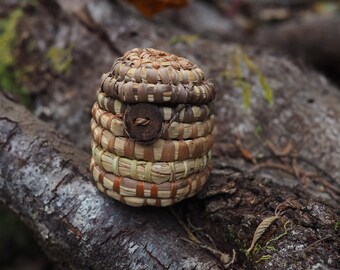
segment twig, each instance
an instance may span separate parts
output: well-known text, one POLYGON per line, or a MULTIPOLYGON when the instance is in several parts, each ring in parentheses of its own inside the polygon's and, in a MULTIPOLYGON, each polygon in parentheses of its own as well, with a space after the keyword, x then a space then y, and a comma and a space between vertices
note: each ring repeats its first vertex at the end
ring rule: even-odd
POLYGON ((314 246, 323 241, 333 237, 333 235, 329 235, 329 236, 322 238, 316 241, 308 246, 302 250, 304 252, 314 246))
POLYGON ((277 163, 270 160, 266 161, 265 162, 259 163, 251 168, 250 171, 251 172, 253 173, 265 168, 269 168, 276 169, 286 172, 292 175, 295 175, 294 170, 287 164, 277 163))
MULTIPOLYGON (((231 258, 229 254, 222 252, 216 249, 215 249, 203 244, 198 244, 200 248, 204 249, 208 251, 212 254, 217 258, 218 258, 223 265, 225 270, 226 269, 229 268, 230 265, 233 264, 236 258, 236 253, 234 249, 233 250, 233 254, 231 258)), ((188 242, 195 245, 195 242, 185 238, 181 238, 181 240, 188 242)))
POLYGON ((290 154, 293 148, 291 141, 289 141, 283 149, 280 149, 275 146, 272 142, 268 141, 265 142, 265 143, 273 154, 278 157, 282 157, 286 156, 290 154))
POLYGON ((292 165, 290 165, 286 163, 282 163, 274 162, 270 160, 254 165, 250 170, 251 173, 254 173, 262 169, 275 169, 283 171, 296 177, 306 186, 310 183, 310 179, 318 179, 319 182, 329 190, 325 190, 325 192, 329 194, 332 197, 336 199, 339 197, 340 191, 337 187, 319 176, 319 175, 313 172, 304 171, 295 164, 294 159, 292 165))
POLYGON ((175 217, 179 223, 186 232, 190 240, 196 244, 201 244, 201 242, 191 231, 188 227, 180 218, 171 206, 169 209, 172 215, 175 216, 175 217))
POLYGON ((193 229, 193 232, 197 232, 205 237, 209 240, 211 245, 216 249, 217 249, 217 248, 211 236, 206 233, 205 233, 203 229, 195 226, 193 225, 189 218, 187 218, 188 226, 193 229))
POLYGON ((321 182, 322 185, 328 188, 338 195, 340 195, 340 189, 338 188, 334 185, 328 182, 328 181, 321 177, 317 177, 314 179, 316 179, 321 182))

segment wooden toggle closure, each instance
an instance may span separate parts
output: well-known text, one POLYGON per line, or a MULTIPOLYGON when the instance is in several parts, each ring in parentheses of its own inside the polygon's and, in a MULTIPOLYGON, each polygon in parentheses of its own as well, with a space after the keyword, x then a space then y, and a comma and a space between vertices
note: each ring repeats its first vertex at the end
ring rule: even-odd
POLYGON ((125 113, 124 118, 124 124, 126 132, 130 138, 140 143, 144 144, 148 144, 152 143, 160 137, 162 132, 163 124, 163 118, 158 106, 147 103, 139 103, 134 105, 129 105, 125 113))

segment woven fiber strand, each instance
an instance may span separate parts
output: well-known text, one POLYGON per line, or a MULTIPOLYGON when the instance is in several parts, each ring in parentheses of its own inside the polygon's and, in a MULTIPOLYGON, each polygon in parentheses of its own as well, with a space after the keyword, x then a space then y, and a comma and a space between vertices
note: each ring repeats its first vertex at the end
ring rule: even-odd
POLYGON ((128 138, 114 136, 110 131, 103 128, 94 119, 91 122, 91 128, 94 141, 105 150, 116 155, 132 159, 150 161, 154 162, 157 161, 171 161, 184 160, 201 157, 209 152, 213 144, 213 136, 210 134, 206 136, 188 140, 166 140, 160 139, 151 145, 143 145, 135 142, 128 138))
MULTIPOLYGON (((104 193, 108 196, 124 204, 134 207, 150 206, 161 207, 165 207, 170 206, 184 199, 189 198, 195 195, 199 190, 192 192, 185 197, 183 198, 159 199, 148 198, 128 197, 122 196, 119 194, 111 190, 106 189, 101 183, 97 182, 95 182, 97 187, 100 191, 104 193)), ((206 183, 202 183, 203 186, 206 183)))
POLYGON ((130 103, 144 102, 157 103, 178 103, 201 104, 209 103, 215 98, 215 92, 213 84, 209 81, 204 81, 201 85, 196 85, 191 82, 184 84, 171 85, 169 84, 161 84, 159 83, 155 84, 140 82, 140 83, 129 81, 126 82, 112 77, 108 74, 104 74, 102 78, 102 89, 108 96, 117 98, 123 102, 130 103))
POLYGON ((107 189, 125 197, 131 197, 161 199, 185 199, 190 193, 199 191, 206 181, 210 173, 210 166, 207 166, 203 171, 174 182, 166 182, 161 184, 149 183, 142 181, 135 180, 125 177, 120 177, 104 171, 97 165, 92 158, 90 167, 95 181, 100 183, 107 189))
POLYGON ((200 83, 204 80, 204 73, 198 66, 187 59, 165 52, 150 48, 142 49, 136 48, 127 52, 121 57, 116 60, 111 70, 117 79, 118 76, 121 80, 133 80, 139 83, 144 81, 155 84, 155 83, 160 82, 166 84, 173 84, 193 82, 200 83))
MULTIPOLYGON (((198 122, 199 121, 204 121, 209 118, 212 114, 212 110, 210 104, 202 104, 204 105, 192 106, 187 106, 181 110, 177 117, 174 118, 174 121, 186 123, 198 122)), ((100 108, 116 115, 123 115, 127 107, 127 104, 121 102, 120 100, 109 97, 102 91, 97 91, 97 101, 100 108)), ((168 121, 173 118, 176 112, 176 107, 159 106, 160 111, 164 119, 164 121, 168 121)))
MULTIPOLYGON (((178 122, 173 122, 167 127, 165 129, 160 138, 165 139, 191 139, 199 137, 203 137, 211 133, 213 129, 214 125, 214 117, 213 115, 203 122, 184 123, 178 122)), ((92 115, 96 122, 111 132, 115 136, 119 136, 128 137, 127 133, 126 135, 124 124, 121 115, 114 114, 101 109, 96 102, 92 108, 92 115)), ((168 124, 167 122, 164 122, 164 126, 168 124)))
POLYGON ((159 184, 166 182, 173 182, 185 178, 194 173, 202 171, 208 164, 211 158, 211 153, 209 153, 200 158, 171 162, 150 162, 133 160, 114 155, 104 150, 93 141, 92 142, 92 156, 96 164, 106 171, 114 174, 118 176, 122 176, 137 180, 159 184))

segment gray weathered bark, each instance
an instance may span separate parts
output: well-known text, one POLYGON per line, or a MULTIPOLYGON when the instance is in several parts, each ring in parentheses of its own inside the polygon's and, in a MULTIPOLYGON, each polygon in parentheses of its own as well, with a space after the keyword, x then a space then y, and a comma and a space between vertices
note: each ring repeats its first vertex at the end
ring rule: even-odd
POLYGON ((210 235, 218 251, 230 254, 235 250, 237 259, 233 268, 286 269, 289 265, 296 270, 314 267, 339 268, 339 239, 337 230, 339 195, 340 125, 339 92, 322 76, 283 57, 274 56, 254 48, 244 49, 266 77, 273 91, 273 105, 269 106, 263 99, 263 92, 258 85, 258 78, 246 69, 245 78, 253 84, 251 111, 246 110, 242 103, 242 91, 221 76, 238 46, 200 39, 190 42, 168 43, 172 36, 188 32, 160 20, 145 20, 127 6, 108 1, 79 1, 79 5, 68 6, 76 1, 58 1, 61 5, 51 6, 54 1, 41 1, 32 14, 27 10, 18 33, 18 67, 43 59, 24 83, 34 93, 41 93, 36 98, 35 113, 47 119, 54 128, 36 119, 26 110, 0 95, 0 198, 35 231, 46 252, 66 268, 97 269, 142 269, 146 268, 192 269, 222 269, 218 254, 207 251, 206 246, 212 246, 205 235, 210 235), (89 155, 79 149, 89 150, 90 131, 88 127, 90 112, 101 73, 107 71, 119 53, 131 48, 148 46, 163 49, 189 58, 205 70, 208 78, 213 78, 218 91, 215 105, 217 118, 214 169, 208 185, 198 196, 176 206, 174 210, 182 221, 187 218, 196 226, 203 228, 205 233, 195 232, 204 239, 199 248, 179 238, 188 236, 168 209, 141 208, 135 209, 117 203, 97 192, 93 185, 88 171, 89 155), (256 228, 263 219, 272 215, 278 204, 288 200, 294 206, 272 224, 258 242, 257 251, 246 257, 243 250, 248 248, 256 228), (48 49, 53 47, 64 48, 72 47, 72 66, 67 73, 57 73, 50 62, 44 59, 48 49), (272 154, 268 142, 281 149, 290 142, 291 152, 272 154), (267 245, 266 243, 282 234, 287 220, 287 234, 267 245), (74 144, 67 142, 63 135, 67 136, 74 144))

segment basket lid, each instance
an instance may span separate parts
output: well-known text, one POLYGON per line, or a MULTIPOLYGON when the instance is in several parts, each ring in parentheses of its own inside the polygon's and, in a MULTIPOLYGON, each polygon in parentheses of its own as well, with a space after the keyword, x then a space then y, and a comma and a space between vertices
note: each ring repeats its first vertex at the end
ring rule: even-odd
POLYGON ((116 60, 112 67, 111 71, 103 75, 102 80, 102 89, 107 95, 118 99, 123 102, 130 103, 146 102, 153 103, 174 103, 203 104, 211 102, 215 96, 215 90, 211 81, 204 79, 204 73, 198 66, 187 59, 173 54, 151 48, 135 48, 116 60))

